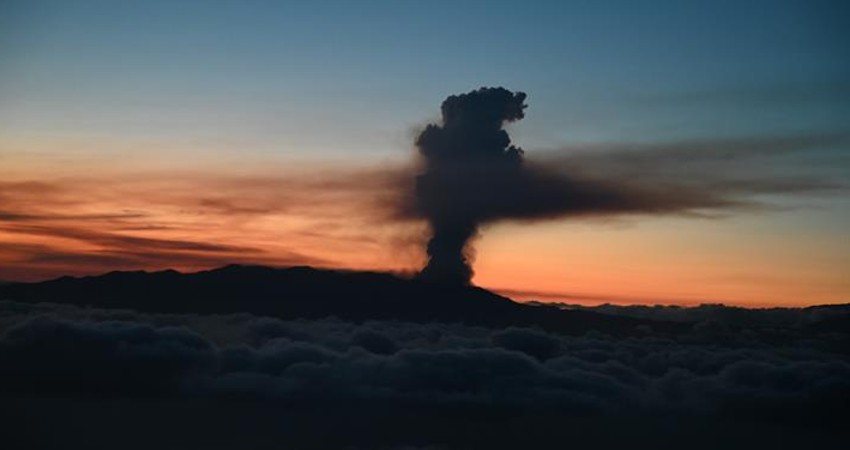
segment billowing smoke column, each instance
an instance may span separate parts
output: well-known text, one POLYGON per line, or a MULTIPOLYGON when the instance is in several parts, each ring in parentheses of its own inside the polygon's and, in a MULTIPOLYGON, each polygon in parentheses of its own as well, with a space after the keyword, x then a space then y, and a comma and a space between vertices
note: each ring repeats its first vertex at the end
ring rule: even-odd
POLYGON ((417 137, 416 144, 425 161, 425 171, 417 177, 416 192, 417 210, 427 218, 432 234, 427 246, 428 263, 421 272, 421 279, 448 284, 468 284, 472 276, 469 242, 477 233, 478 227, 489 218, 490 202, 505 193, 497 185, 498 179, 514 179, 522 169, 522 150, 512 145, 508 134, 503 128, 503 124, 524 118, 525 96, 522 92, 515 93, 500 87, 479 89, 470 93, 450 96, 441 104, 442 125, 431 124, 417 137))
POLYGON ((570 217, 596 217, 632 214, 687 214, 693 217, 708 211, 759 207, 753 196, 769 193, 812 193, 835 187, 834 183, 820 179, 801 179, 792 169, 784 176, 762 176, 743 160, 778 151, 799 151, 847 142, 847 137, 802 137, 768 141, 719 142, 651 148, 623 148, 619 150, 570 153, 554 158, 525 159, 522 150, 512 145, 503 125, 523 118, 526 94, 499 88, 482 88, 470 93, 448 97, 442 104, 442 125, 429 125, 417 138, 416 144, 424 160, 424 170, 416 179, 415 194, 412 198, 405 196, 399 205, 402 217, 425 219, 430 226, 431 236, 427 246, 428 262, 420 275, 422 279, 447 284, 468 284, 472 278, 470 241, 482 225, 504 220, 525 222, 570 217))

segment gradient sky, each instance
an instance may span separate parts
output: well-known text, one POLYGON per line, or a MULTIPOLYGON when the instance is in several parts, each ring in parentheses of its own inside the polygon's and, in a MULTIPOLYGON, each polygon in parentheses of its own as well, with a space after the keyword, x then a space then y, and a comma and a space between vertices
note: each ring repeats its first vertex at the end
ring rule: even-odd
POLYGON ((411 271, 422 265, 422 224, 386 220, 379 205, 387 192, 382 180, 414 159, 413 138, 423 125, 439 120, 439 103, 447 96, 487 85, 528 92, 527 118, 509 127, 513 139, 529 156, 591 148, 740 148, 743 142, 767 148, 804 137, 819 142, 727 168, 758 177, 782 176, 821 180, 832 188, 809 194, 777 192, 758 198, 761 207, 699 215, 612 217, 487 226, 478 242, 475 283, 526 298, 590 302, 651 303, 721 302, 746 305, 800 305, 850 301, 850 202, 842 185, 850 176, 850 4, 843 1, 712 1, 388 2, 140 1, 0 1, 0 280, 28 280, 122 269, 199 269, 233 262, 411 271))

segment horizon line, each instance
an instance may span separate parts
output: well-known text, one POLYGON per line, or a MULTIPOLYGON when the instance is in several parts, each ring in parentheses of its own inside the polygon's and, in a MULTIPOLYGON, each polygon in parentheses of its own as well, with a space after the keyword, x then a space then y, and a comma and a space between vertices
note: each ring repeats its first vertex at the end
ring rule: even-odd
MULTIPOLYGON (((850 300, 841 302, 809 304, 802 303, 788 304, 774 304, 762 302, 751 302, 743 303, 731 301, 705 299, 687 300, 666 298, 656 298, 590 294, 583 294, 572 292, 516 289, 470 284, 469 287, 483 289, 505 297, 517 303, 538 303, 589 308, 607 305, 621 307, 633 306, 695 308, 708 305, 749 309, 801 309, 817 307, 850 305, 850 300)), ((184 270, 168 267, 157 269, 119 269, 96 273, 74 275, 66 274, 32 281, 0 279, 0 285, 19 284, 37 284, 67 278, 77 279, 99 277, 115 273, 139 273, 152 274, 166 272, 174 272, 185 275, 215 271, 231 267, 250 267, 283 270, 302 268, 340 272, 353 272, 387 274, 403 279, 412 280, 417 272, 401 270, 369 270, 340 267, 324 267, 301 264, 280 266, 259 264, 232 263, 194 270, 184 270)))

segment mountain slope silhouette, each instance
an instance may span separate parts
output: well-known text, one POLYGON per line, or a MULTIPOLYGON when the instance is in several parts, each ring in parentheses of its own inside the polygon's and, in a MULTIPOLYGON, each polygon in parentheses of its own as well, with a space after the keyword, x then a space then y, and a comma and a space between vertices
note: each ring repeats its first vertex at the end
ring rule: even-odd
POLYGON ((156 272, 111 272, 103 275, 76 278, 67 277, 36 283, 17 283, 0 287, 0 299, 28 302, 62 303, 103 308, 133 309, 140 312, 217 314, 245 313, 291 319, 298 318, 312 319, 332 316, 347 320, 397 320, 419 322, 459 322, 475 325, 499 327, 512 326, 536 326, 549 331, 565 334, 580 334, 592 329, 618 336, 639 331, 639 326, 650 324, 655 331, 675 332, 684 329, 682 324, 615 316, 585 311, 564 311, 554 307, 522 304, 478 287, 443 285, 401 278, 387 273, 325 270, 308 267, 274 268, 258 266, 230 265, 222 268, 194 273, 182 273, 172 270, 156 272))

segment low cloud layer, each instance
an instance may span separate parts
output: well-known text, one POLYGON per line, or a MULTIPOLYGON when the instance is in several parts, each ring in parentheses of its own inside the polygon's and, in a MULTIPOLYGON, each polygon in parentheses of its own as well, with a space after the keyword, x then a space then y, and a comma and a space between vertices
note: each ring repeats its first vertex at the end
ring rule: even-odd
POLYGON ((624 416, 682 414, 703 417, 715 416, 830 423, 850 413, 845 400, 850 393, 850 362, 846 333, 827 332, 800 338, 794 327, 731 331, 710 322, 695 322, 692 332, 681 336, 664 335, 647 328, 643 337, 617 339, 592 332, 580 337, 565 337, 530 328, 490 329, 453 324, 420 324, 382 321, 354 323, 333 319, 285 321, 248 315, 155 315, 44 304, 33 305, 0 301, 0 359, 3 396, 51 395, 261 399, 329 405, 350 401, 428 405, 507 407, 620 417, 624 416))
POLYGON ((804 308, 791 308, 779 307, 754 309, 741 307, 728 306, 721 304, 707 304, 691 307, 652 305, 631 305, 625 306, 610 304, 591 306, 555 302, 548 302, 546 306, 554 306, 567 310, 589 311, 611 315, 672 322, 713 323, 726 327, 745 327, 790 329, 807 327, 833 320, 847 319, 849 304, 813 306, 804 308))

